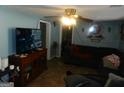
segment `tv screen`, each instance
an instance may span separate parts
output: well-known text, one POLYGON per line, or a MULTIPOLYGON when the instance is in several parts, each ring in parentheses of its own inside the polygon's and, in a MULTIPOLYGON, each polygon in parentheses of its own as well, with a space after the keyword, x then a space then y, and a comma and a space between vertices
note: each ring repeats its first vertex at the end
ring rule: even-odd
POLYGON ((25 28, 16 28, 16 53, 19 54, 27 53, 32 51, 33 50, 38 49, 36 48, 41 48, 42 46, 42 45, 41 30, 39 29, 25 28))

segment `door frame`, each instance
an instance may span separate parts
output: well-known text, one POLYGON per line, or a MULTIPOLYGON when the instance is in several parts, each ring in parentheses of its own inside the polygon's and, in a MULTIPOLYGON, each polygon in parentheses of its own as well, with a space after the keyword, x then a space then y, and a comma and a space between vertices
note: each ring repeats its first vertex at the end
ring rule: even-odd
POLYGON ((50 60, 51 58, 50 54, 51 48, 50 50, 51 40, 51 23, 43 20, 41 19, 40 18, 39 27, 40 29, 40 24, 41 22, 46 24, 46 42, 47 54, 47 60, 50 60))
POLYGON ((59 53, 58 57, 61 57, 61 51, 62 39, 62 24, 60 22, 60 27, 59 40, 59 50, 58 48, 59 52, 58 55, 59 53))

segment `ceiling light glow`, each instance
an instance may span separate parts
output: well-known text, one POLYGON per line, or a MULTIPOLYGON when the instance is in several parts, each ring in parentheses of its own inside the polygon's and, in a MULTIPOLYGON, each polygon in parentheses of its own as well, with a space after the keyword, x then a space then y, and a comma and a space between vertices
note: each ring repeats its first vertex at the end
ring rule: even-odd
POLYGON ((76 25, 76 20, 74 18, 66 17, 62 17, 62 19, 61 20, 63 24, 68 26, 75 25, 76 25))

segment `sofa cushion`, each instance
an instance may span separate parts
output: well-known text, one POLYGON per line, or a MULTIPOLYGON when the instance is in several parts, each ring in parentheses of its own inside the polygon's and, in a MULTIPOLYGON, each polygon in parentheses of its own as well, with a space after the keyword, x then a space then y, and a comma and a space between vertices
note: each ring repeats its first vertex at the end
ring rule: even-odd
POLYGON ((109 73, 109 77, 105 85, 105 87, 124 87, 124 78, 121 77, 112 73, 109 73))
POLYGON ((115 54, 119 56, 120 56, 120 51, 116 49, 112 48, 103 47, 99 47, 98 52, 101 56, 102 57, 106 56, 107 55, 115 54))
POLYGON ((103 86, 99 83, 91 79, 86 78, 85 76, 79 75, 70 75, 66 77, 65 80, 65 85, 68 87, 100 87, 103 86))
POLYGON ((79 55, 80 59, 88 60, 92 60, 93 56, 92 53, 84 53, 86 54, 81 54, 79 55))

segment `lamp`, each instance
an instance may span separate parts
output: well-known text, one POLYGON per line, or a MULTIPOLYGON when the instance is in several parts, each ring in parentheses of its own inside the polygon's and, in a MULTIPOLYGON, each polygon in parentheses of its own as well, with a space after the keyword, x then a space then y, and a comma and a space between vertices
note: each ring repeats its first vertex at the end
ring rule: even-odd
POLYGON ((68 27, 75 25, 76 25, 76 17, 77 19, 78 15, 76 15, 76 9, 68 8, 69 9, 65 9, 65 15, 63 16, 61 20, 63 24, 63 25, 70 26, 68 27))

